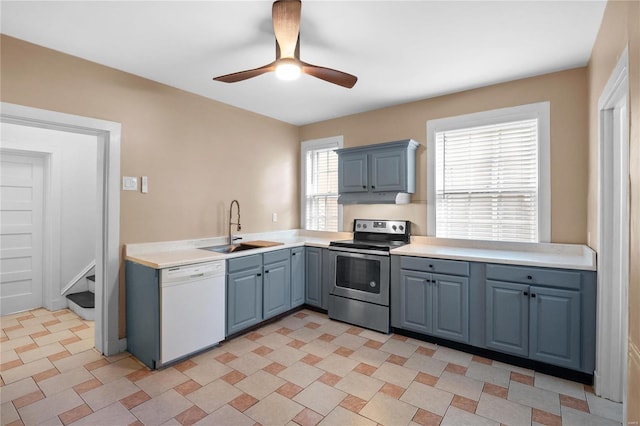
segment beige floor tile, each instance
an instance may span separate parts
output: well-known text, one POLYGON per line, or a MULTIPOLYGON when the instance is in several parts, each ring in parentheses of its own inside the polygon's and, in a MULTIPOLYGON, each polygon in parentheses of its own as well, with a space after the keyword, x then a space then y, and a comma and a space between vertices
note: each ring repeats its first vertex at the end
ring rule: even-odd
POLYGON ((585 400, 586 398, 583 385, 578 383, 536 372, 534 382, 535 387, 548 390, 553 392, 560 393, 571 396, 578 399, 585 400))
POLYGON ((0 389, 0 403, 4 404, 18 398, 33 392, 39 390, 38 386, 35 382, 32 377, 27 377, 23 379, 4 386, 0 389))
POLYGON ((277 322, 280 328, 285 327, 294 331, 304 327, 309 321, 302 319, 297 318, 294 316, 289 316, 284 318, 277 322))
POLYGON ((30 336, 26 335, 15 338, 11 338, 11 339, 0 344, 0 348, 2 352, 11 350, 34 343, 34 340, 30 336))
POLYGON ((345 347, 354 351, 362 347, 367 341, 365 338, 351 334, 345 333, 346 334, 341 334, 334 339, 331 343, 340 347, 345 347))
POLYGON ((324 370, 342 377, 346 376, 350 372, 360 363, 353 359, 348 358, 335 354, 330 354, 321 361, 314 365, 324 370))
POLYGON ((346 426, 376 426, 376 422, 359 415, 340 406, 338 406, 328 414, 319 424, 319 426, 333 426, 337 425, 346 426))
POLYGON ((384 381, 352 371, 338 382, 334 387, 347 393, 367 401, 373 397, 380 389, 384 385, 384 381))
POLYGON ((339 347, 331 342, 316 340, 318 341, 313 341, 301 347, 300 350, 323 358, 333 353, 339 347))
POLYGON ((510 371, 492 366, 475 362, 471 362, 465 375, 471 378, 504 387, 508 387, 510 380, 510 371))
POLYGON ((84 329, 72 332, 81 339, 94 339, 95 337, 95 329, 94 327, 91 327, 84 329))
POLYGON ((121 404, 116 402, 95 412, 73 423, 73 426, 84 426, 107 425, 127 425, 136 422, 137 418, 133 415, 121 404))
POLYGON ((390 397, 379 392, 363 407, 359 414, 384 425, 405 425, 409 423, 417 411, 416 407, 399 400, 390 397))
POLYGON ((64 351, 66 349, 59 343, 55 342, 45 346, 19 353, 20 357, 25 364, 39 359, 45 358, 51 355, 64 351))
POLYGON ((196 405, 208 413, 212 413, 242 394, 242 392, 233 386, 223 380, 219 379, 204 386, 185 396, 196 405))
POLYGON ((577 410, 564 406, 562 408, 562 422, 563 426, 621 426, 620 422, 615 421, 577 410))
POLYGON ((174 368, 168 368, 157 372, 140 380, 135 382, 136 386, 153 398, 178 385, 188 381, 189 377, 174 368))
POLYGON ((408 358, 416 351, 417 347, 416 345, 406 342, 394 339, 388 339, 380 348, 380 350, 393 354, 408 358))
POLYGON ((90 349, 94 347, 94 339, 85 339, 65 345, 65 348, 72 354, 83 352, 90 349))
POLYGON ((438 378, 449 364, 445 361, 426 356, 416 353, 415 353, 405 362, 404 367, 420 371, 434 376, 438 378))
POLYGON ((38 385, 42 391, 46 396, 50 396, 61 391, 71 388, 74 386, 92 379, 94 377, 85 368, 79 367, 65 372, 39 382, 38 385))
POLYGON ((290 366, 294 364, 308 354, 301 350, 285 345, 264 356, 272 361, 286 366, 290 366))
POLYGON ((74 337, 74 333, 69 330, 63 330, 58 332, 49 334, 39 337, 32 339, 40 346, 45 346, 49 344, 57 342, 74 337))
POLYGON ((285 380, 260 370, 237 383, 234 385, 238 388, 257 399, 261 400, 287 382, 285 380))
POLYGON ((53 368, 54 366, 46 357, 26 364, 3 371, 0 374, 6 385, 9 384, 53 368))
POLYGON ((128 357, 105 366, 92 370, 92 374, 99 380, 105 384, 118 379, 142 368, 142 365, 132 357, 128 357))
POLYGON ((239 357, 246 353, 250 352, 261 346, 259 344, 246 338, 240 337, 222 345, 222 349, 239 357))
POLYGON ((493 361, 492 364, 495 367, 504 369, 528 376, 529 376, 533 377, 535 373, 533 370, 520 367, 504 363, 497 361, 493 361))
POLYGON ((361 362, 377 367, 381 366, 386 360, 389 356, 388 353, 367 347, 363 346, 356 350, 348 357, 355 360, 361 362))
POLYGON ((372 376, 379 379, 399 386, 406 389, 416 376, 417 376, 418 372, 414 370, 388 362, 385 362, 374 372, 372 376))
POLYGON ((415 339, 409 337, 406 341, 420 347, 420 346, 434 350, 434 351, 438 349, 438 345, 433 343, 415 339))
POLYGON ((47 313, 49 314, 38 316, 36 316, 33 318, 20 321, 21 325, 24 327, 41 324, 47 322, 59 319, 52 314, 54 313, 47 313))
POLYGON ((304 327, 296 330, 289 334, 288 333, 288 337, 308 343, 316 339, 324 333, 318 329, 313 329, 304 327))
POLYGON ((74 314, 75 318, 62 321, 60 323, 54 324, 46 327, 52 333, 58 332, 64 330, 83 325, 85 324, 74 314))
POLYGON ((11 330, 5 330, 6 335, 10 339, 14 339, 20 337, 28 336, 35 333, 41 332, 46 330, 45 327, 40 324, 35 324, 30 326, 11 330))
POLYGON ((125 358, 126 358, 132 355, 129 352, 125 351, 110 356, 104 357, 111 363, 113 363, 125 358))
POLYGON ((37 401, 18 410, 22 420, 26 426, 40 424, 42 422, 83 404, 85 402, 71 389, 58 393, 44 399, 37 401))
POLYGON ((263 425, 284 425, 296 416, 299 412, 303 410, 303 406, 277 393, 273 393, 243 412, 257 422, 263 425))
POLYGON ((141 390, 126 378, 119 378, 104 385, 90 390, 82 394, 82 397, 94 412, 108 406, 115 402, 120 400, 141 390))
POLYGON ((323 324, 317 330, 324 334, 325 333, 330 334, 334 336, 337 336, 342 334, 352 327, 351 325, 335 321, 328 321, 323 324))
POLYGON ((440 377, 435 387, 473 400, 478 401, 483 390, 484 383, 471 378, 445 371, 440 377))
POLYGON ((0 354, 0 364, 2 364, 20 359, 19 355, 17 354, 15 350, 11 349, 12 350, 3 350, 0 354))
POLYGON ((130 412, 134 415, 145 425, 149 426, 162 424, 173 417, 189 408, 194 404, 188 400, 174 390, 170 390, 133 408, 130 412))
POLYGON ((324 371, 320 369, 302 362, 297 362, 279 373, 278 376, 288 381, 304 388, 308 386, 325 373, 324 371))
POLYGON ((496 421, 506 425, 513 426, 526 425, 531 424, 532 411, 531 408, 520 404, 484 393, 482 393, 476 410, 476 414, 496 421))
POLYGON ((272 361, 266 358, 256 354, 252 352, 249 352, 233 360, 226 364, 228 366, 234 369, 239 371, 248 376, 263 368, 272 363, 272 361))
POLYGON ((374 340, 381 343, 385 343, 391 336, 386 334, 381 333, 371 330, 366 329, 360 333, 359 336, 370 340, 374 340))
MULTIPOLYGON (((592 414, 601 417, 620 422, 622 423, 623 419, 623 407, 621 403, 618 403, 598 397, 588 392, 586 395, 591 415, 592 414)), ((640 400, 635 402, 640 403, 640 400)))
POLYGON ((452 363, 466 367, 470 366, 473 356, 470 354, 466 353, 456 350, 440 346, 436 351, 432 357, 449 363, 452 363))
POLYGON ((184 374, 192 379, 199 384, 203 386, 214 381, 215 380, 232 371, 232 369, 226 365, 214 359, 208 359, 204 363, 202 359, 198 365, 185 371, 184 374))
POLYGON ((347 395, 346 393, 320 382, 316 381, 296 395, 294 396, 293 400, 301 404, 322 415, 326 415, 338 405, 347 395))
POLYGON ((53 362, 56 368, 61 372, 68 371, 80 367, 84 366, 86 364, 102 359, 102 356, 94 348, 89 350, 85 351, 53 362))
POLYGON ((440 426, 459 426, 463 425, 470 426, 500 426, 500 423, 475 414, 470 413, 464 410, 459 409, 453 406, 450 406, 442 420, 440 426))
MULTIPOLYGON (((266 346, 274 350, 278 349, 286 345, 294 339, 287 336, 283 335, 279 333, 272 332, 257 340, 256 342, 264 346, 266 346)), ((261 333, 262 329, 259 330, 261 333)))
POLYGON ((0 425, 4 426, 19 420, 20 418, 18 413, 14 406, 11 402, 7 402, 0 405, 0 425))
POLYGON ((224 405, 217 410, 194 424, 196 426, 216 426, 223 425, 246 426, 251 426, 255 424, 255 420, 254 420, 228 405, 224 405))
POLYGON ((436 414, 443 417, 450 404, 453 399, 454 395, 448 392, 417 382, 413 382, 407 389, 399 399, 403 401, 415 406, 436 414))
POLYGON ((516 381, 511 381, 508 393, 508 400, 534 408, 549 412, 556 415, 560 415, 560 401, 558 393, 543 389, 534 387, 520 383, 516 381))

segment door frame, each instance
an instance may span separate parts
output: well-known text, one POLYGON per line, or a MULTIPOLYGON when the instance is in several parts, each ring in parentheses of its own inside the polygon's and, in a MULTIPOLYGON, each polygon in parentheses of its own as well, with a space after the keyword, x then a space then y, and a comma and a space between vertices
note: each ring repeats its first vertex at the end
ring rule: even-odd
POLYGON ((628 355, 628 301, 629 279, 629 157, 629 106, 628 47, 625 47, 598 101, 598 118, 599 134, 598 157, 598 218, 597 227, 598 249, 598 287, 598 311, 596 369, 594 373, 595 391, 599 396, 623 403, 624 417, 627 409, 626 378, 628 355), (619 200, 611 190, 615 182, 620 185, 621 192, 619 200), (617 107, 623 109, 618 120, 614 116, 614 111, 617 107), (621 280, 611 280, 617 273, 621 280), (618 252, 620 256, 610 255, 618 252))
POLYGON ((120 202, 119 191, 121 124, 108 121, 2 102, 0 106, 0 121, 23 125, 91 135, 97 137, 97 186, 98 190, 97 205, 98 210, 96 256, 96 311, 95 348, 105 355, 113 355, 125 349, 125 339, 121 342, 118 335, 119 309, 119 268, 120 264, 119 241, 119 226, 120 202))

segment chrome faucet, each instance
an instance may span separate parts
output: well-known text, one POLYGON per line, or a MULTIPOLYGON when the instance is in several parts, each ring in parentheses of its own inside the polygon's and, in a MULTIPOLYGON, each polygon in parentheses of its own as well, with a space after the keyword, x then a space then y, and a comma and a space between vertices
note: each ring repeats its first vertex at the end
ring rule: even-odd
POLYGON ((235 240, 239 240, 243 238, 239 237, 233 237, 232 232, 232 225, 236 225, 237 227, 237 231, 241 231, 240 216, 240 208, 239 203, 236 199, 231 202, 229 216, 229 245, 233 244, 235 240), (232 214, 234 202, 237 206, 237 222, 232 222, 232 214))

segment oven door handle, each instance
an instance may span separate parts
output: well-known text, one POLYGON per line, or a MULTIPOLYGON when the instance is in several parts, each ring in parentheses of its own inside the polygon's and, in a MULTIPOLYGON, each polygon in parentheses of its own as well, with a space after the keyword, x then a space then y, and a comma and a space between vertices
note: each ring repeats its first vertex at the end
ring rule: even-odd
POLYGON ((363 249, 359 249, 343 247, 334 246, 330 246, 329 249, 331 251, 344 252, 348 253, 361 254, 375 255, 380 256, 390 256, 390 253, 388 252, 372 250, 363 249))

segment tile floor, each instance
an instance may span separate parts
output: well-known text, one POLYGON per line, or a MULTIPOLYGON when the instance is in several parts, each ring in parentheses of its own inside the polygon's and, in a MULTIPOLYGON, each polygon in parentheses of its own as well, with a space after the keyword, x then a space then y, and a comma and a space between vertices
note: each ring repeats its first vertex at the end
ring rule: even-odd
POLYGON ((0 318, 1 333, 0 385, 2 425, 210 425, 486 425, 621 425, 622 410, 620 405, 595 397, 590 387, 397 335, 386 335, 329 320, 326 315, 304 310, 166 369, 151 372, 128 353, 104 358, 93 349, 94 324, 81 319, 68 310, 54 312, 39 309, 0 318))

